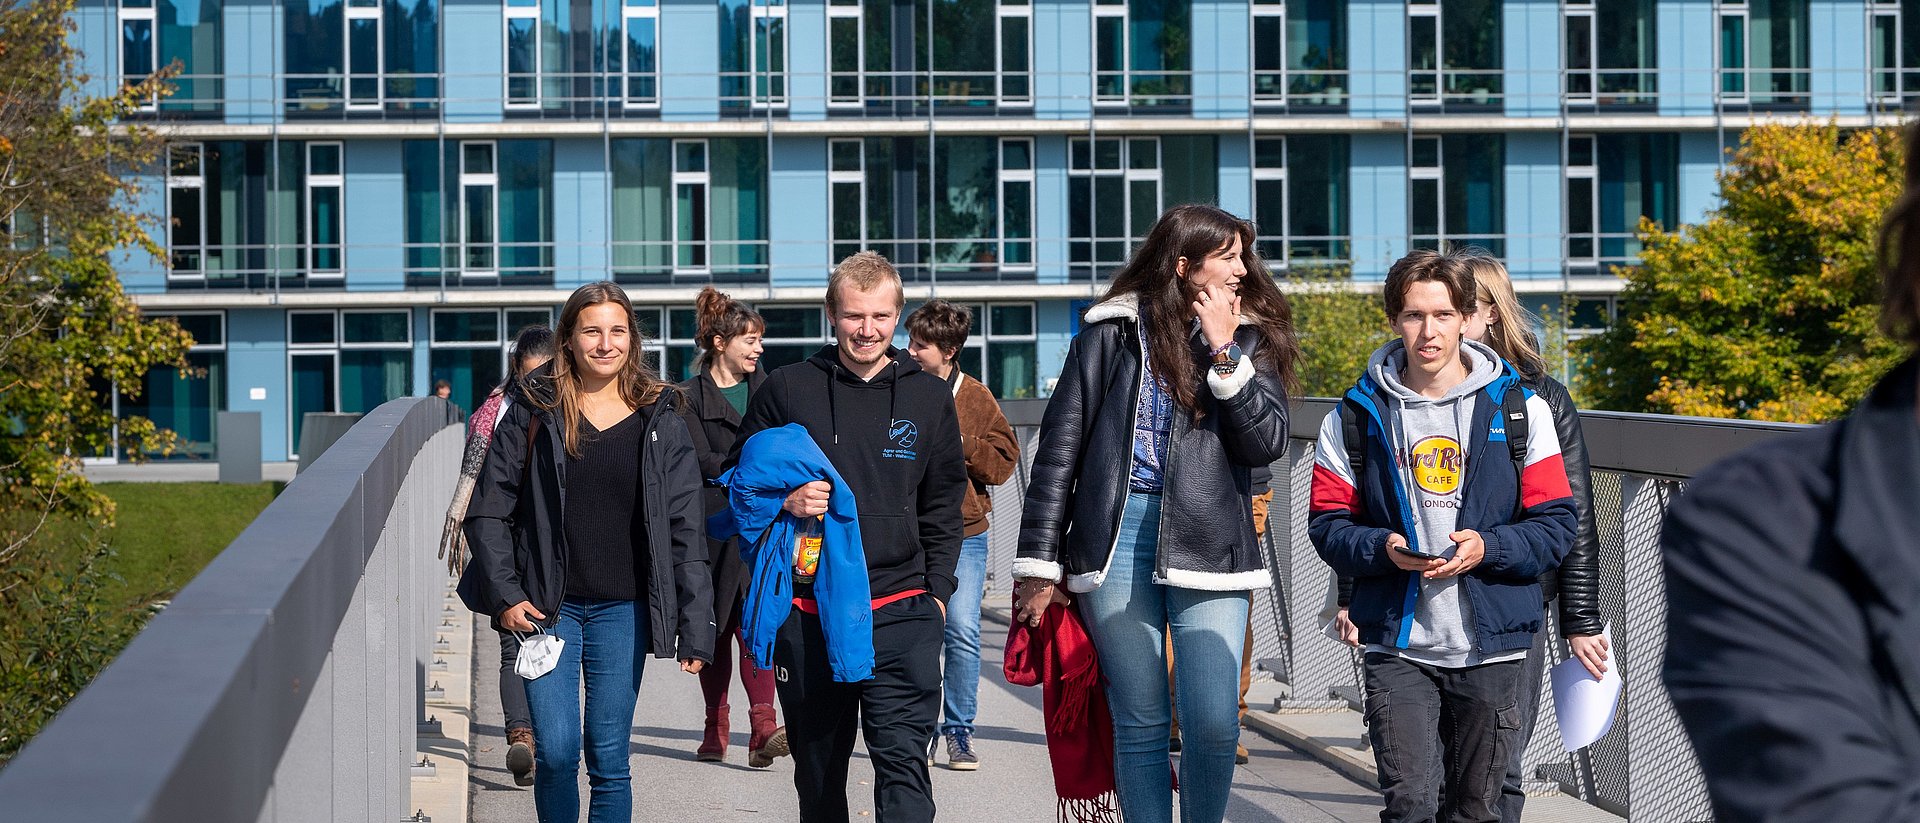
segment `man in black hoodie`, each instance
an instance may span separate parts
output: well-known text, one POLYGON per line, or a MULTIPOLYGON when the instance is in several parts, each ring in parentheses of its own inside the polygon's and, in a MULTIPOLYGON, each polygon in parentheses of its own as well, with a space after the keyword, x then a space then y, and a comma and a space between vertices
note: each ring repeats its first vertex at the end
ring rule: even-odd
MULTIPOLYGON (((873 605, 874 677, 859 683, 834 683, 820 622, 807 584, 796 579, 795 608, 779 632, 773 663, 792 752, 802 823, 847 821, 846 775, 859 720, 875 773, 876 819, 888 821, 931 821, 934 811, 927 765, 927 741, 933 738, 939 710, 945 602, 957 588, 954 573, 961 542, 966 470, 953 400, 945 382, 922 371, 914 359, 890 344, 905 300, 895 267, 876 252, 860 252, 838 264, 829 279, 825 305, 837 340, 805 361, 775 370, 750 401, 733 454, 756 432, 794 422, 805 427, 856 496, 873 605)), ((829 484, 818 480, 793 490, 783 508, 799 518, 826 513, 829 484)))

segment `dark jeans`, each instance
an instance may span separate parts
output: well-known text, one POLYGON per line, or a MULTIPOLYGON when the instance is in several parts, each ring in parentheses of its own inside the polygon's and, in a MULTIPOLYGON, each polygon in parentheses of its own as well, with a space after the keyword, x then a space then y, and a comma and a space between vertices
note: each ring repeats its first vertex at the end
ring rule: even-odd
POLYGON ((1456 669, 1439 668, 1378 652, 1365 656, 1366 719, 1385 801, 1382 823, 1497 823, 1496 807, 1508 761, 1507 748, 1519 724, 1516 689, 1523 665, 1520 660, 1456 669), (1444 779, 1444 808, 1442 802, 1443 787, 1436 782, 1436 775, 1444 779))
POLYGON ((509 730, 517 728, 531 728, 531 719, 526 695, 525 682, 515 671, 520 641, 510 632, 499 632, 501 664, 499 682, 499 689, 504 719, 504 728, 509 730))
POLYGON ((1517 688, 1518 723, 1508 744, 1508 765, 1497 808, 1501 823, 1520 823, 1526 797, 1523 785, 1523 759, 1536 724, 1541 696, 1541 685, 1544 674, 1547 644, 1552 639, 1549 631, 1536 632, 1534 645, 1522 663, 1522 670, 1517 688))
POLYGON ((864 737, 875 776, 875 819, 892 823, 922 823, 933 820, 934 808, 927 765, 927 743, 933 736, 941 704, 943 623, 936 600, 925 594, 888 604, 873 612, 874 678, 854 684, 833 681, 820 617, 794 609, 778 633, 774 656, 777 689, 787 724, 802 823, 846 823, 848 766, 857 732, 864 737))

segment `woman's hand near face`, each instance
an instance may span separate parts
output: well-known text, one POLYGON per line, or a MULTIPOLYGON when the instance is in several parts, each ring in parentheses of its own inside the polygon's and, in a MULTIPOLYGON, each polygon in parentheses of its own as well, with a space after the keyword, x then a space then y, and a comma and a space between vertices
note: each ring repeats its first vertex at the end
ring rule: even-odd
POLYGON ((1237 292, 1220 285, 1209 285, 1201 288, 1191 305, 1200 324, 1202 333, 1210 349, 1217 349, 1233 341, 1233 335, 1239 324, 1239 298, 1237 292))

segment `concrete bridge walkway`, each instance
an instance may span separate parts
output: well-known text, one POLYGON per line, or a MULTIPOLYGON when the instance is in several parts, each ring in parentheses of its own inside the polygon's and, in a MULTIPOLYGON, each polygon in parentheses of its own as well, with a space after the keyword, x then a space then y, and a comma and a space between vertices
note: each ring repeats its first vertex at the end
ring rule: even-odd
MULTIPOLYGON (((691 757, 702 735, 702 702, 696 679, 666 661, 650 660, 643 678, 631 741, 636 821, 792 821, 798 817, 788 758, 763 771, 745 766, 746 730, 735 726, 726 764, 696 763, 691 757)), ((999 675, 1006 628, 989 620, 983 628, 983 662, 977 747, 984 765, 976 772, 955 772, 936 766, 931 774, 941 818, 968 820, 1052 820, 1055 803, 1042 729, 1040 689, 1009 686, 999 675)), ((1239 768, 1228 819, 1240 823, 1358 823, 1378 820, 1378 793, 1249 729, 1242 738, 1252 754, 1251 763, 1239 768)), ((535 820, 530 788, 515 787, 504 765, 505 743, 498 700, 497 639, 482 623, 474 631, 475 689, 471 783, 471 820, 480 823, 535 820)), ((861 744, 856 747, 848 795, 856 819, 872 819, 872 775, 861 744)), ((732 699, 738 724, 745 724, 744 694, 736 680, 732 699)))

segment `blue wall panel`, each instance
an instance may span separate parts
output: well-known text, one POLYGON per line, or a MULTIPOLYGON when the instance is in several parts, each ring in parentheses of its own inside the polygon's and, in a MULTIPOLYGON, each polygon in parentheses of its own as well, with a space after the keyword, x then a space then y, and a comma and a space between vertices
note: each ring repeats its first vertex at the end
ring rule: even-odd
POLYGON ((343 144, 344 180, 344 225, 346 285, 350 291, 395 291, 404 286, 405 198, 401 144, 396 141, 350 141, 343 144))
POLYGON ((824 119, 827 99, 826 6, 824 0, 798 0, 787 5, 788 49, 788 79, 789 99, 787 119, 797 121, 824 119))
POLYGON ((1560 136, 1554 133, 1529 133, 1507 135, 1505 182, 1506 265, 1514 278, 1556 278, 1562 275, 1561 237, 1565 224, 1561 194, 1562 176, 1560 136))
POLYGON ((1686 223, 1698 222, 1704 219, 1708 211, 1719 205, 1718 186, 1715 176, 1724 161, 1718 134, 1711 132, 1679 134, 1678 219, 1686 223))
POLYGON ((662 69, 661 118, 668 121, 699 121, 716 119, 719 111, 719 9, 712 0, 664 0, 661 10, 659 58, 662 69))
POLYGON ((1039 302, 1036 306, 1036 358, 1037 362, 1036 377, 1040 396, 1050 396, 1050 386, 1057 380, 1071 341, 1071 330, 1074 326, 1071 301, 1052 300, 1039 302))
POLYGON ((1250 7, 1247 0, 1195 0, 1191 12, 1193 35, 1192 42, 1200 47, 1191 49, 1194 94, 1193 115, 1199 118, 1244 118, 1249 110, 1249 73, 1251 69, 1250 42, 1247 34, 1250 18, 1250 7))
POLYGON ((101 2, 86 2, 73 12, 74 29, 68 36, 69 45, 78 51, 77 69, 89 78, 83 88, 84 93, 95 96, 104 96, 116 87, 115 76, 118 70, 118 51, 119 35, 115 12, 101 2))
POLYGON ((1221 208, 1237 216, 1251 220, 1253 216, 1251 158, 1249 138, 1238 134, 1221 135, 1217 141, 1218 191, 1216 204, 1221 208))
POLYGON ((1505 0, 1502 22, 1505 110, 1508 115, 1523 117, 1557 115, 1560 110, 1561 15, 1558 0, 1505 0))
POLYGON ((284 71, 281 48, 283 16, 279 5, 268 0, 227 0, 224 6, 223 49, 223 71, 226 77, 224 88, 226 120, 231 123, 270 123, 278 118, 276 80, 284 71))
MULTIPOLYGON (((164 262, 138 247, 127 247, 116 250, 109 258, 125 290, 134 294, 164 292, 166 287, 166 268, 164 262)), ((168 239, 164 220, 166 213, 166 182, 164 176, 158 173, 133 175, 138 189, 130 205, 133 210, 147 217, 142 223, 146 232, 164 249, 168 239)))
POLYGON ((1091 116, 1092 108, 1092 32, 1090 7, 1086 0, 1036 0, 1033 11, 1035 111, 1037 117, 1061 119, 1091 116))
POLYGON ((1406 80, 1407 51, 1405 5, 1399 0, 1353 0, 1349 4, 1349 69, 1351 73, 1351 115, 1358 117, 1396 117, 1407 115, 1406 80))
POLYGON ((1358 134, 1351 137, 1351 149, 1353 273, 1357 281, 1383 280, 1389 265, 1406 252, 1408 227, 1407 163, 1405 136, 1396 134, 1358 134))
POLYGON ((1809 8, 1809 63, 1811 70, 1812 111, 1818 115, 1865 114, 1869 90, 1866 17, 1861 3, 1830 0, 1813 0, 1809 8))
POLYGON ((1691 115, 1712 114, 1715 108, 1716 88, 1715 40, 1717 32, 1712 0, 1658 0, 1656 10, 1659 113, 1665 115, 1691 115))
POLYGON ((565 290, 586 283, 609 279, 611 274, 608 252, 608 211, 611 181, 603 141, 596 137, 554 140, 553 222, 555 285, 565 290))
POLYGON ((496 122, 502 118, 504 91, 504 23, 501 3, 484 0, 447 0, 442 8, 445 50, 443 64, 446 75, 445 119, 450 122, 496 122))
MULTIPOLYGON (((1044 283, 1067 282, 1066 265, 1069 251, 1067 242, 1069 222, 1068 205, 1068 138, 1063 136, 1044 135, 1035 137, 1035 189, 1034 196, 1037 280, 1044 283)), ((1044 355, 1040 362, 1047 363, 1044 355)))
POLYGON ((287 460, 289 378, 285 338, 286 320, 282 309, 234 309, 227 313, 228 411, 257 411, 261 414, 262 460, 272 462, 287 460), (252 389, 264 389, 264 399, 252 400, 252 389))
POLYGON ((832 263, 829 185, 827 179, 827 139, 815 137, 774 139, 769 167, 769 224, 771 276, 773 286, 824 284, 832 263))

